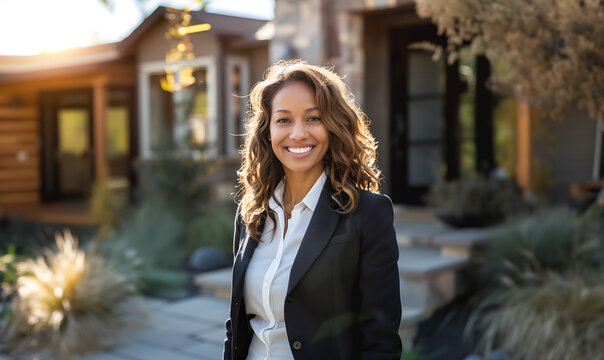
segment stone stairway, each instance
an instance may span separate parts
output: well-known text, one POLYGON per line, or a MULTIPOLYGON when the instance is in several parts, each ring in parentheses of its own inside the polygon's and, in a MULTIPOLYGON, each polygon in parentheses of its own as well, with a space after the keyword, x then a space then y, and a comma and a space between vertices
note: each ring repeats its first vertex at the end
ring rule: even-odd
MULTIPOLYGON (((432 315, 435 310, 445 305, 464 291, 465 283, 463 271, 468 265, 475 250, 493 234, 493 229, 452 229, 435 219, 427 209, 407 209, 395 208, 395 226, 399 248, 399 269, 403 310, 402 319, 399 331, 404 346, 410 348, 418 324, 432 315)), ((199 274, 195 280, 202 294, 225 299, 229 299, 231 282, 231 268, 199 274)))

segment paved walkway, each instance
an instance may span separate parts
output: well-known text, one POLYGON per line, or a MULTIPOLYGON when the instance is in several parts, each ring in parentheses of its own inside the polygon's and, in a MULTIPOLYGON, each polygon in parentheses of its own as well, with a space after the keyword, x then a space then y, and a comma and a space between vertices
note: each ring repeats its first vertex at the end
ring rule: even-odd
MULTIPOLYGON (((151 318, 147 326, 133 333, 120 344, 104 352, 85 357, 79 360, 220 360, 222 355, 222 345, 225 335, 224 323, 228 315, 228 301, 205 296, 197 296, 174 302, 169 302, 153 299, 148 299, 148 303, 151 310, 151 318)), ((33 360, 31 356, 10 357, 5 355, 0 355, 0 360, 33 360)))

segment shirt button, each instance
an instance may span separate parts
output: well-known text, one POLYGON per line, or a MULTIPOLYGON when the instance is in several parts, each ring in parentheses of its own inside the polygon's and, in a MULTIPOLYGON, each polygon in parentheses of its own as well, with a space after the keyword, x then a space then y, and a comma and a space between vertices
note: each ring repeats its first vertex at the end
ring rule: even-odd
POLYGON ((294 341, 292 345, 293 349, 296 350, 300 350, 302 347, 302 343, 299 341, 294 341))

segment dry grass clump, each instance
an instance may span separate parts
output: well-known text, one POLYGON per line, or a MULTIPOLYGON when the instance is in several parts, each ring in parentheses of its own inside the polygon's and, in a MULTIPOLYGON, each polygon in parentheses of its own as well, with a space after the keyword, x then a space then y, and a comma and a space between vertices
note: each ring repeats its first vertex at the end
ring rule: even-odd
POLYGON ((496 308, 479 317, 474 317, 467 330, 483 332, 482 345, 488 353, 494 345, 512 350, 512 359, 568 360, 583 359, 601 359, 604 353, 604 284, 601 279, 590 279, 583 275, 572 272, 564 275, 549 272, 543 275, 527 274, 532 283, 519 286, 511 285, 508 289, 492 294, 482 305, 496 304, 496 308))
POLYGON ((564 111, 577 107, 586 108, 592 117, 604 117, 604 102, 600 100, 604 95, 604 2, 600 0, 533 0, 529 1, 507 0, 416 0, 417 11, 420 16, 430 18, 448 38, 449 61, 457 58, 457 50, 463 45, 469 43, 474 53, 483 54, 495 65, 502 60, 509 66, 510 72, 504 76, 494 79, 497 86, 517 93, 521 97, 541 107, 546 115, 553 117, 561 116, 564 111))
POLYGON ((56 235, 57 252, 47 251, 43 256, 18 263, 16 267, 19 275, 15 287, 15 295, 3 325, 2 332, 6 349, 14 353, 35 353, 40 358, 65 360, 102 349, 115 344, 123 333, 144 320, 145 314, 138 297, 133 281, 127 276, 118 272, 101 256, 93 252, 86 253, 78 248, 77 240, 67 231, 63 236, 56 235))

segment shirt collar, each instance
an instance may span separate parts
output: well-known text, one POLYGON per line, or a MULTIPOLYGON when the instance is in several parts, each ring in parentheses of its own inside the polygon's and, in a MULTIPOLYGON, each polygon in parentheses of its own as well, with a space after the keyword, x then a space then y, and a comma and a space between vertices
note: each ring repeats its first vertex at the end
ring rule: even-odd
MULTIPOLYGON (((327 176, 325 172, 322 172, 320 176, 308 192, 301 202, 313 212, 314 212, 320 196, 322 190, 327 179, 327 176)), ((275 199, 281 203, 283 203, 283 198, 285 183, 282 179, 274 191, 274 196, 271 196, 269 200, 269 207, 275 211, 279 206, 275 199)))

